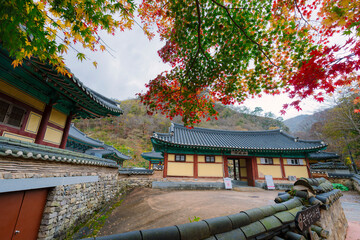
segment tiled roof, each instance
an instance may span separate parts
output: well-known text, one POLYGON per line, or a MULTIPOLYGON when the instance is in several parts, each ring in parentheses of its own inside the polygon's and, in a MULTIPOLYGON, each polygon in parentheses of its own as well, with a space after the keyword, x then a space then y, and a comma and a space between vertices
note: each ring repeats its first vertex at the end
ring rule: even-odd
POLYGON ((312 169, 348 169, 350 168, 343 163, 343 162, 338 161, 334 161, 332 162, 321 162, 314 164, 313 164, 309 167, 312 169))
MULTIPOLYGON (((176 240, 184 239, 199 240, 227 240, 231 239, 242 240, 260 240, 271 239, 275 240, 286 239, 308 239, 296 230, 295 219, 297 213, 305 209, 313 204, 320 204, 323 209, 327 210, 329 205, 337 201, 342 194, 340 190, 330 190, 318 195, 314 201, 314 197, 301 190, 292 192, 287 199, 277 204, 265 206, 240 212, 235 214, 179 225, 160 228, 136 231, 101 237, 89 238, 95 240, 123 240, 127 239, 138 240, 152 239, 161 240, 165 240, 169 239, 176 240)), ((321 237, 328 236, 329 232, 318 226, 312 225, 311 227, 316 235, 315 239, 319 239, 319 232, 321 237)), ((302 179, 299 185, 304 182, 314 184, 314 186, 320 182, 327 186, 330 183, 324 179, 302 179)), ((287 193, 279 193, 282 195, 287 193)))
POLYGON ((161 152, 157 152, 153 151, 151 152, 145 152, 141 154, 142 157, 147 160, 157 159, 158 160, 163 160, 164 158, 161 152))
POLYGON ((337 159, 341 157, 337 154, 333 152, 329 152, 319 151, 320 152, 309 153, 309 154, 308 158, 312 160, 322 160, 333 159, 337 159))
POLYGON ((123 160, 130 160, 131 158, 131 157, 122 153, 115 148, 106 144, 102 146, 106 149, 90 149, 85 152, 86 154, 95 155, 95 156, 100 155, 104 158, 106 158, 110 155, 115 158, 117 158, 123 160))
POLYGON ((79 130, 72 124, 69 131, 68 141, 68 145, 73 141, 77 143, 79 145, 84 145, 83 149, 92 148, 104 148, 102 149, 89 149, 84 152, 87 154, 96 156, 100 156, 103 158, 109 158, 114 159, 127 160, 131 159, 131 157, 122 153, 112 146, 107 145, 103 142, 89 137, 84 133, 79 130))
POLYGON ((118 166, 115 161, 110 160, 96 157, 90 155, 67 150, 52 147, 31 143, 21 141, 4 137, 0 137, 0 156, 6 156, 22 158, 56 162, 61 162, 77 164, 92 165, 111 167, 117 168, 118 166))
POLYGON ((154 171, 154 170, 147 169, 143 168, 120 168, 119 170, 119 174, 130 175, 152 175, 154 171))
POLYGON ((161 145, 161 144, 177 146, 206 147, 214 148, 248 150, 266 150, 289 151, 314 151, 325 148, 327 146, 324 142, 320 141, 300 140, 285 133, 281 130, 257 131, 236 131, 220 130, 201 128, 194 128, 190 129, 176 123, 172 123, 168 133, 154 133, 152 137, 153 143, 161 145))
POLYGON ((0 46, 0 64, 2 68, 0 75, 4 80, 8 81, 23 90, 29 94, 37 97, 44 102, 48 102, 51 97, 57 96, 57 104, 55 107, 65 111, 66 110, 72 109, 75 118, 93 118, 103 116, 109 116, 113 115, 117 116, 123 113, 118 103, 94 91, 87 87, 77 78, 71 73, 70 69, 67 69, 71 76, 71 77, 58 73, 54 67, 35 58, 26 59, 22 65, 15 68, 11 65, 13 60, 5 49, 0 46))
POLYGON ((103 147, 105 143, 99 140, 96 140, 92 138, 87 136, 86 134, 77 129, 72 123, 69 131, 68 141, 75 141, 82 144, 87 145, 91 147, 103 147))

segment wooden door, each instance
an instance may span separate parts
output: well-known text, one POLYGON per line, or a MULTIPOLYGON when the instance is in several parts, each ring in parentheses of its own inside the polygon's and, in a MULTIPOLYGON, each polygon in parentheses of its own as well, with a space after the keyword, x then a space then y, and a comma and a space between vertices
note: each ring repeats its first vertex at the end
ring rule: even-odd
POLYGON ((17 220, 19 215, 19 211, 21 207, 24 195, 24 191, 20 192, 16 192, 4 193, 0 194, 0 239, 5 239, 3 240, 11 239, 14 232, 17 220))
POLYGON ((0 238, 5 240, 9 239, 13 240, 32 239, 36 240, 41 222, 42 216, 46 201, 48 192, 48 189, 38 189, 35 190, 16 192, 0 194, 0 238))

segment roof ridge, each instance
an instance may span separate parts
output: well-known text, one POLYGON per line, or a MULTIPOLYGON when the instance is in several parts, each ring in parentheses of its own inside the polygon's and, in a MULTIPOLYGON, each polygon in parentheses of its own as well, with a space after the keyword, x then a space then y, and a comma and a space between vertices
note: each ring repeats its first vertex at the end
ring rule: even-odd
MULTIPOLYGON (((237 133, 262 133, 260 132, 267 133, 271 133, 282 132, 282 130, 281 129, 267 130, 255 130, 249 131, 233 130, 219 129, 215 129, 199 127, 195 127, 190 129, 181 124, 177 123, 174 123, 174 127, 182 128, 188 130, 194 131, 195 130, 199 130, 211 132, 220 132, 237 133)), ((156 133, 159 134, 165 134, 163 133, 156 133)))

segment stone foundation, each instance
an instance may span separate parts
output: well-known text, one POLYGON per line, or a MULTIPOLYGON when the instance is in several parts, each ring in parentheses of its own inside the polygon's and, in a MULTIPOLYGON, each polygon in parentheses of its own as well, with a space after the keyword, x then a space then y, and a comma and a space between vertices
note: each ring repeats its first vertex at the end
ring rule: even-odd
POLYGON ((328 210, 321 210, 321 218, 319 224, 322 228, 330 232, 329 236, 326 240, 344 240, 346 237, 346 232, 348 227, 348 223, 343 210, 340 200, 338 200, 332 204, 328 210))

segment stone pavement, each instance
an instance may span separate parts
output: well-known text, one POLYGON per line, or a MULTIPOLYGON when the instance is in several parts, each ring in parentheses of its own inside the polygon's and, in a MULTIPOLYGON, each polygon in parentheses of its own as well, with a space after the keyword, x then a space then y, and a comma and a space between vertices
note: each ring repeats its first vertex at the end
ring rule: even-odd
POLYGON ((350 191, 348 192, 343 192, 344 196, 339 199, 341 199, 341 203, 344 210, 345 215, 348 221, 349 225, 347 236, 346 240, 360 240, 360 194, 354 191, 350 191))

